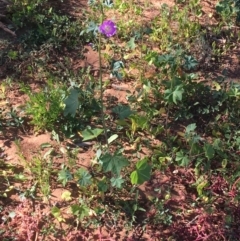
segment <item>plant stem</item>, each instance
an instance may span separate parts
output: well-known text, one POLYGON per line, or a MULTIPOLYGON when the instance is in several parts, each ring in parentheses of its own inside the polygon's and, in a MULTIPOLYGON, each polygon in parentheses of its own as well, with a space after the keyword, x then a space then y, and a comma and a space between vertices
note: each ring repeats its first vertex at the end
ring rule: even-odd
POLYGON ((102 73, 102 69, 101 52, 101 36, 99 33, 98 53, 99 55, 99 75, 100 89, 100 93, 101 109, 101 116, 104 132, 107 148, 109 148, 108 141, 106 125, 104 114, 104 110, 103 97, 103 84, 102 73))

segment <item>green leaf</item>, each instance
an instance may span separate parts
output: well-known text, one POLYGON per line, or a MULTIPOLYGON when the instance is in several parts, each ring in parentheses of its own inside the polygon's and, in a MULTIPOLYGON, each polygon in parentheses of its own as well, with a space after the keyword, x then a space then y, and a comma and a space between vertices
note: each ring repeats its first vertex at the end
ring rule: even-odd
POLYGON ((181 150, 181 151, 176 153, 176 161, 180 164, 178 165, 182 166, 186 167, 190 162, 190 160, 186 154, 181 150))
POLYGON ((65 220, 62 215, 60 209, 58 207, 54 206, 51 210, 51 214, 60 222, 64 222, 65 220))
POLYGON ((93 32, 94 35, 96 35, 98 31, 99 27, 95 22, 91 21, 92 22, 88 22, 90 23, 88 24, 86 32, 89 33, 89 32, 93 32))
POLYGON ((130 107, 127 105, 119 105, 113 108, 113 112, 118 115, 119 119, 124 119, 129 117, 133 112, 132 112, 130 107))
POLYGON ((79 94, 79 90, 77 89, 71 89, 70 92, 69 96, 65 99, 64 104, 65 102, 64 116, 71 115, 73 117, 74 117, 79 106, 79 98, 78 100, 79 94))
POLYGON ((52 147, 53 146, 49 143, 44 143, 40 145, 41 149, 52 147))
POLYGON ((207 180, 203 180, 203 181, 198 183, 197 187, 197 191, 199 196, 202 196, 203 192, 203 189, 208 185, 208 181, 207 180))
POLYGON ((72 199, 71 196, 71 192, 68 191, 64 191, 61 196, 61 198, 65 201, 70 201, 72 199))
POLYGON ((148 126, 148 118, 145 116, 139 115, 135 114, 137 115, 132 115, 130 119, 132 123, 130 124, 132 124, 131 126, 131 130, 134 134, 139 127, 142 130, 146 129, 148 126))
POLYGON ((130 176, 132 185, 133 184, 140 184, 144 183, 144 182, 149 180, 151 175, 151 166, 147 163, 147 159, 146 158, 140 161, 136 164, 136 170, 132 172, 130 176))
POLYGON ((118 178, 113 177, 110 179, 112 187, 121 188, 122 188, 122 184, 124 183, 124 179, 122 179, 122 176, 121 176, 117 177, 118 178))
POLYGON ((8 57, 13 60, 16 60, 18 56, 18 52, 17 51, 13 51, 11 49, 8 53, 8 57))
POLYGON ((111 64, 112 71, 117 71, 123 68, 124 68, 124 63, 121 61, 117 61, 113 60, 111 64))
POLYGON ((67 182, 73 179, 72 175, 69 170, 65 169, 62 169, 58 174, 58 181, 62 182, 63 186, 65 186, 67 182))
POLYGON ((161 55, 158 55, 157 58, 154 63, 156 67, 162 67, 160 66, 164 67, 168 65, 172 68, 172 67, 176 65, 176 60, 175 56, 174 56, 171 54, 165 54, 161 55))
POLYGON ((106 192, 108 189, 109 188, 107 182, 106 184, 106 180, 103 180, 99 181, 97 185, 98 187, 98 191, 102 192, 106 192))
POLYGON ((88 171, 83 168, 79 168, 75 173, 75 177, 78 178, 78 184, 81 186, 87 186, 91 184, 92 182, 92 177, 89 173, 88 171))
POLYGON ((182 95, 184 92, 184 88, 183 90, 182 86, 176 86, 178 87, 174 90, 173 95, 173 101, 176 105, 177 103, 177 101, 181 101, 182 99, 182 95))
POLYGON ((184 93, 184 89, 183 89, 182 85, 178 85, 174 90, 170 89, 167 89, 165 92, 165 99, 176 104, 177 104, 177 102, 182 100, 182 94, 184 93))
POLYGON ((51 156, 54 152, 54 148, 50 148, 43 156, 44 159, 46 159, 51 156))
POLYGON ((222 168, 224 168, 225 169, 228 163, 228 160, 227 159, 223 159, 222 162, 222 168))
POLYGON ((198 64, 197 60, 193 57, 191 56, 186 56, 188 55, 184 56, 184 58, 185 62, 183 66, 186 70, 190 70, 195 68, 198 64))
POLYGON ((70 208, 73 215, 77 216, 79 220, 81 220, 85 217, 89 216, 89 213, 90 209, 85 205, 80 205, 82 206, 75 204, 73 205, 71 205, 70 208))
POLYGON ((233 9, 231 5, 231 1, 227 0, 223 0, 221 1, 220 1, 217 3, 215 9, 216 7, 216 12, 221 15, 223 14, 228 15, 230 15, 233 11, 233 9))
POLYGON ((135 42, 135 38, 133 37, 127 42, 126 47, 132 50, 136 48, 135 42))
POLYGON ((121 154, 120 153, 116 153, 113 155, 109 154, 111 153, 107 153, 103 155, 102 155, 99 160, 102 165, 103 171, 105 172, 109 172, 109 171, 118 176, 120 176, 121 169, 126 166, 129 165, 129 161, 121 154))
POLYGON ((196 123, 191 123, 193 124, 189 124, 186 128, 186 133, 188 133, 188 134, 196 129, 197 125, 196 127, 196 123))
POLYGON ((108 139, 108 144, 112 143, 112 142, 118 138, 118 136, 119 135, 115 134, 113 135, 109 138, 108 139))
POLYGON ((83 136, 83 141, 85 141, 97 138, 104 130, 99 128, 93 129, 88 128, 86 129, 85 130, 81 132, 82 138, 83 136))
POLYGON ((205 143, 204 146, 205 155, 209 160, 213 158, 215 154, 215 152, 212 146, 213 145, 207 144, 209 143, 205 143))

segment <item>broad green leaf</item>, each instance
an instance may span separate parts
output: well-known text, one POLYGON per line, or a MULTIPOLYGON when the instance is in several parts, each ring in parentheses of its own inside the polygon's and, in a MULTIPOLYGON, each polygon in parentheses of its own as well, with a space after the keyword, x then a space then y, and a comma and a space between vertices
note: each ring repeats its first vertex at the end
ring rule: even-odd
POLYGON ((99 181, 97 185, 98 187, 98 191, 102 192, 106 192, 108 189, 109 188, 108 185, 105 180, 100 180, 102 181, 99 181))
POLYGON ((71 196, 71 192, 68 191, 64 191, 61 196, 61 198, 65 201, 70 201, 72 199, 71 196))
POLYGON ((215 152, 212 146, 213 145, 207 144, 209 143, 205 143, 204 146, 205 155, 209 160, 213 158, 215 154, 215 152))
POLYGON ((87 33, 92 32, 95 36, 97 34, 99 27, 95 22, 91 21, 90 21, 87 27, 86 31, 87 33))
POLYGON ((89 213, 90 209, 85 205, 80 204, 82 205, 73 204, 75 205, 71 205, 70 208, 73 215, 77 216, 78 219, 81 220, 85 217, 89 216, 89 213))
POLYGON ((63 186, 65 186, 67 182, 73 179, 72 175, 69 170, 65 169, 62 169, 58 174, 58 181, 62 182, 63 186))
POLYGON ((212 83, 217 91, 221 90, 221 86, 218 82, 214 81, 212 82, 214 83, 212 83))
POLYGON ((193 124, 189 124, 186 128, 186 133, 189 133, 195 130, 197 126, 196 127, 196 123, 191 123, 193 124))
POLYGON ((113 177, 110 179, 111 183, 112 186, 118 188, 122 188, 122 184, 124 183, 124 178, 123 180, 122 176, 118 176, 120 177, 113 177))
POLYGON ((165 92, 165 99, 169 101, 170 103, 172 102, 176 104, 177 104, 177 102, 182 100, 182 94, 184 93, 184 89, 183 89, 182 85, 178 85, 174 90, 170 89, 167 89, 165 92))
POLYGON ((112 136, 108 138, 108 144, 112 143, 112 142, 118 138, 118 136, 119 135, 116 134, 112 135, 112 136))
POLYGON ((60 222, 65 222, 65 220, 62 215, 60 209, 58 207, 54 206, 51 210, 51 214, 60 222))
POLYGON ((105 172, 109 172, 109 171, 118 176, 119 176, 122 168, 128 165, 129 165, 129 161, 121 154, 120 153, 116 153, 113 155, 109 154, 111 153, 107 153, 103 155, 102 155, 99 160, 102 165, 103 171, 105 172))
POLYGON ((182 99, 182 95, 184 92, 184 88, 183 90, 182 86, 176 86, 178 87, 174 90, 173 95, 173 101, 176 105, 177 103, 177 101, 181 101, 182 99))
POLYGON ((113 71, 118 71, 120 69, 124 68, 124 63, 121 61, 115 61, 113 60, 111 64, 111 66, 113 71))
POLYGON ((192 56, 186 56, 188 55, 184 56, 185 63, 184 63, 183 67, 188 70, 192 70, 193 69, 198 65, 198 61, 192 56))
POLYGON ((186 167, 190 162, 190 160, 186 154, 181 151, 180 151, 176 153, 176 161, 180 164, 178 165, 186 167))
POLYGON ((79 106, 79 90, 77 89, 71 89, 70 92, 69 96, 65 99, 64 104, 65 102, 64 116, 70 115, 74 117, 79 106))
POLYGON ((91 140, 96 138, 105 130, 98 128, 94 129, 90 129, 89 128, 85 129, 85 130, 81 132, 82 138, 83 136, 83 141, 91 140))
POLYGON ((8 57, 11 59, 15 60, 17 58, 18 54, 18 53, 19 52, 10 50, 8 53, 8 57))
POLYGON ((136 48, 135 42, 135 38, 133 37, 127 42, 126 47, 132 50, 136 48))
POLYGON ((132 172, 130 176, 132 185, 133 184, 140 184, 144 183, 144 182, 149 180, 151 175, 151 166, 147 163, 147 159, 144 159, 140 161, 136 164, 136 170, 132 172))
POLYGON ((221 15, 224 14, 222 15, 226 14, 224 15, 230 15, 233 11, 233 10, 232 6, 231 1, 225 0, 221 0, 223 1, 220 1, 217 3, 215 8, 217 13, 221 15))
POLYGON ((87 186, 91 184, 92 182, 92 177, 89 173, 88 171, 83 168, 79 168, 75 173, 74 177, 75 176, 77 179, 78 177, 78 184, 81 186, 87 186))
POLYGON ((171 54, 164 54, 162 55, 158 55, 158 56, 154 64, 155 64, 156 67, 159 67, 168 65, 172 67, 176 64, 175 56, 174 56, 171 54))
POLYGON ((138 128, 142 130, 146 129, 148 126, 148 118, 144 116, 138 115, 132 115, 130 119, 132 123, 131 123, 132 125, 131 126, 132 130, 131 128, 132 133, 135 133, 138 128))
POLYGON ((118 115, 119 119, 124 119, 129 117, 133 112, 132 112, 130 107, 127 105, 119 105, 113 108, 113 112, 118 115))

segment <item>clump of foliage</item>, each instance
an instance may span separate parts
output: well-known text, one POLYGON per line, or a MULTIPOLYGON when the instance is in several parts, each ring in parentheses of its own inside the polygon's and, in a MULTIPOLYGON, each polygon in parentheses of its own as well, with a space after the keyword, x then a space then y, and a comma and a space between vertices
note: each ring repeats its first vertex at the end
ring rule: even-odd
POLYGON ((13 1, 10 6, 9 10, 13 24, 18 28, 27 28, 27 33, 24 38, 25 43, 29 46, 33 44, 36 45, 40 45, 44 43, 52 44, 55 48, 59 48, 63 43, 67 46, 73 46, 80 43, 79 39, 81 31, 81 25, 79 21, 74 21, 71 17, 64 14, 58 11, 56 7, 57 7, 58 3, 51 4, 53 3, 48 0, 30 0, 26 1, 13 1))

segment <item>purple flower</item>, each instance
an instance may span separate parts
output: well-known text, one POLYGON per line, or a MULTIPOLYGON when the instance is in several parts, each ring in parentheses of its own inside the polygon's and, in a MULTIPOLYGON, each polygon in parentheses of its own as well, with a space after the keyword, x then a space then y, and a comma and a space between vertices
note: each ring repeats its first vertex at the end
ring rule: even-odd
POLYGON ((117 28, 114 22, 110 20, 105 20, 99 27, 99 31, 107 37, 111 37, 116 34, 117 28))

